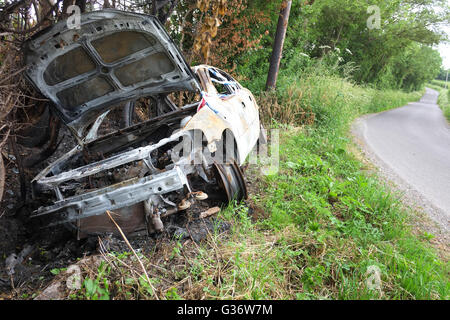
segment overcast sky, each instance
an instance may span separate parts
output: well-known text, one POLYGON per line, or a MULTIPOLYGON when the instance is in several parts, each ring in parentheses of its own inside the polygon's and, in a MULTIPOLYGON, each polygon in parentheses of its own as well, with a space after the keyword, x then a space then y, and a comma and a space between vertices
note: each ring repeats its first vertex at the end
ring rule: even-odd
MULTIPOLYGON (((438 47, 438 49, 443 60, 443 65, 445 69, 450 69, 450 43, 441 43, 438 47)), ((449 36, 450 39, 450 26, 446 26, 448 27, 444 27, 444 30, 449 36)))
MULTIPOLYGON (((436 48, 438 49, 443 60, 443 65, 444 69, 450 69, 450 42, 446 43, 442 43, 436 48)), ((450 39, 450 22, 447 22, 443 27, 442 25, 442 30, 448 35, 449 41, 450 39)), ((443 8, 438 7, 436 11, 441 12, 442 12, 443 8)), ((450 4, 450 0, 447 0, 449 5, 450 4)))
POLYGON ((443 63, 444 69, 450 69, 450 45, 448 44, 441 44, 439 47, 439 51, 443 60, 443 63))

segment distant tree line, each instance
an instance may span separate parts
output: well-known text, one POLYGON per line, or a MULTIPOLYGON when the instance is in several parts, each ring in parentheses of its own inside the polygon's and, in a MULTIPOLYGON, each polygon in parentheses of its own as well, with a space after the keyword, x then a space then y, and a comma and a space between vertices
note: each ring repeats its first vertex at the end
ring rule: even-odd
POLYGON ((441 68, 439 73, 436 78, 438 80, 445 80, 443 81, 447 80, 447 74, 449 74, 450 73, 450 69, 447 69, 441 68))

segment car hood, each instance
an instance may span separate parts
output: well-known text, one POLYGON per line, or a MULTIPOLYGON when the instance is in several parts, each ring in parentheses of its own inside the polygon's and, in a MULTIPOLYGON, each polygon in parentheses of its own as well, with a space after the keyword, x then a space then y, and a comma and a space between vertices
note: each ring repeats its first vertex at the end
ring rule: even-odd
POLYGON ((99 115, 123 102, 141 97, 177 91, 197 91, 200 87, 193 73, 180 52, 156 17, 110 9, 81 14, 81 23, 79 28, 70 28, 68 21, 62 21, 29 40, 25 46, 26 76, 42 93, 52 101, 61 119, 81 138, 87 126, 93 122, 99 115))

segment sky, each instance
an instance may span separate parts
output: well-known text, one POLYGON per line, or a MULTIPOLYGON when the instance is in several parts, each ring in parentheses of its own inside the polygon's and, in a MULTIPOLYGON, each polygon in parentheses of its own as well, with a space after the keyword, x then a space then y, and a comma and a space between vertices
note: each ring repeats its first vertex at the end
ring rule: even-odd
MULTIPOLYGON (((442 64, 443 64, 444 69, 450 69, 450 26, 450 22, 448 22, 443 25, 440 26, 442 31, 443 31, 448 35, 449 41, 449 42, 445 43, 443 42, 438 45, 437 48, 443 60, 442 64)), ((442 12, 443 8, 438 7, 434 9, 438 12, 442 12)), ((447 1, 450 6, 450 0, 447 0, 447 1)))
POLYGON ((443 66, 446 70, 450 69, 450 44, 440 44, 438 48, 438 49, 443 60, 443 66))
MULTIPOLYGON (((437 48, 443 60, 443 63, 444 69, 450 69, 450 42, 446 43, 443 43, 439 44, 438 48, 437 48)), ((450 39, 450 26, 447 26, 442 29, 447 33, 450 39)))

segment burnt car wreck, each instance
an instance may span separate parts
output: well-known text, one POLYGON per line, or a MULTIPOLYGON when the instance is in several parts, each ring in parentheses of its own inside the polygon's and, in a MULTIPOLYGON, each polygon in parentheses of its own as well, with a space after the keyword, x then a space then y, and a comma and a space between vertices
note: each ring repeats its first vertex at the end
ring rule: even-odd
POLYGON ((77 146, 52 163, 32 180, 33 198, 43 200, 45 205, 38 208, 31 216, 46 220, 46 225, 65 224, 77 232, 79 237, 117 231, 106 214, 106 209, 115 212, 116 221, 127 234, 160 232, 164 229, 163 218, 187 209, 194 203, 214 196, 224 202, 246 198, 247 194, 241 167, 260 137, 260 124, 257 104, 252 94, 229 75, 214 67, 203 65, 190 68, 158 19, 151 16, 108 9, 82 14, 80 29, 70 29, 64 20, 28 41, 26 58, 27 68, 26 75, 36 88, 52 102, 52 110, 67 127, 77 141, 77 146), (124 108, 126 127, 98 138, 99 127, 110 112, 120 106, 124 108), (132 117, 138 112, 138 101, 143 98, 151 100, 148 119, 135 124, 132 117), (175 105, 169 96, 178 92, 187 92, 196 97, 190 103, 180 106, 175 105))

